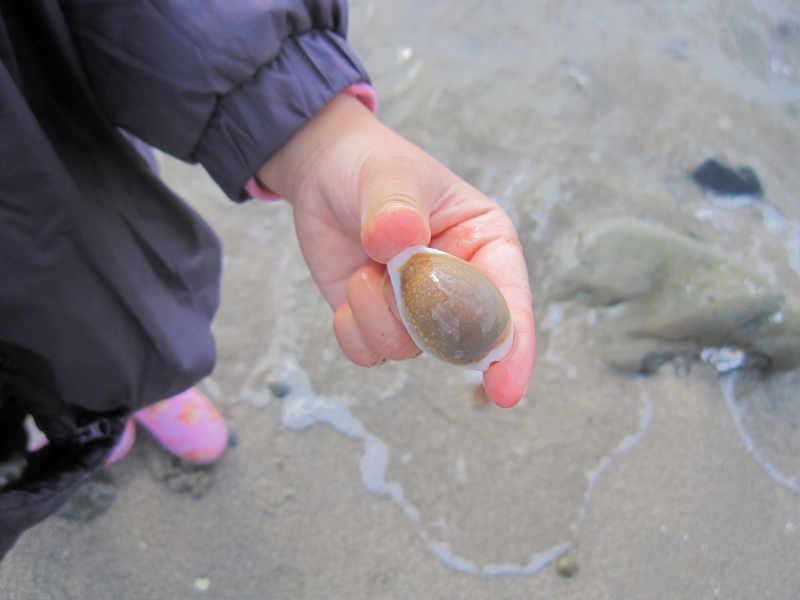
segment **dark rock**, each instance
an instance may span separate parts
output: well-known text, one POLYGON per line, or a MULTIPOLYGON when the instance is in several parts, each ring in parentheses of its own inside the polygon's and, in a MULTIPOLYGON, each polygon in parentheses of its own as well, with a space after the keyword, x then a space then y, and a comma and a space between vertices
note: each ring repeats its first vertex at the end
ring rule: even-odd
POLYGON ((692 174, 694 181, 706 191, 717 195, 736 196, 746 196, 763 197, 763 188, 754 170, 747 166, 736 168, 725 165, 714 159, 708 159, 698 166, 692 174))

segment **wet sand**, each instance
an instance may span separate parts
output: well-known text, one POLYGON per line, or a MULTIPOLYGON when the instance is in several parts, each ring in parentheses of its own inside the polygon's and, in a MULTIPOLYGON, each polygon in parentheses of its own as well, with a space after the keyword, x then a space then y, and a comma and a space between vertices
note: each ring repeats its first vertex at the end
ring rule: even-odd
POLYGON ((105 511, 87 520, 55 516, 25 535, 0 568, 0 598, 234 599, 291 598, 581 598, 799 598, 800 594, 800 372, 720 374, 707 362, 675 360, 645 378, 614 372, 600 361, 586 331, 593 313, 579 302, 547 300, 548 250, 574 226, 608 216, 629 215, 660 223, 729 254, 781 288, 793 303, 800 295, 800 11, 793 2, 544 2, 406 2, 355 2, 350 34, 374 78, 382 103, 379 116, 503 204, 519 228, 530 270, 538 328, 539 357, 528 394, 519 406, 505 411, 476 401, 474 377, 423 359, 366 370, 350 366, 338 350, 330 327, 331 313, 304 267, 293 233, 291 209, 282 202, 230 205, 201 170, 163 159, 164 177, 214 224, 225 244, 223 303, 216 325, 220 364, 203 386, 237 432, 238 443, 213 470, 177 468, 142 430, 131 454, 97 480, 116 496, 105 511), (714 198, 703 193, 687 173, 708 155, 753 168, 764 186, 763 200, 714 198), (571 553, 579 567, 571 578, 557 573, 556 558, 571 553))

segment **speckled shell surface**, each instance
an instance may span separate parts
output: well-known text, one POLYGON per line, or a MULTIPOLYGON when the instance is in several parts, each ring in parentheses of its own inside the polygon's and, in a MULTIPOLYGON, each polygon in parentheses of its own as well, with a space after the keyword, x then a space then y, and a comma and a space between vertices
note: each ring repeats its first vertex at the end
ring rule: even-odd
POLYGON ((513 333, 509 308, 501 292, 484 272, 467 262, 446 253, 422 246, 415 246, 405 250, 389 261, 387 266, 403 321, 413 340, 424 351, 446 362, 463 368, 485 371, 491 363, 503 358, 511 347, 513 333))

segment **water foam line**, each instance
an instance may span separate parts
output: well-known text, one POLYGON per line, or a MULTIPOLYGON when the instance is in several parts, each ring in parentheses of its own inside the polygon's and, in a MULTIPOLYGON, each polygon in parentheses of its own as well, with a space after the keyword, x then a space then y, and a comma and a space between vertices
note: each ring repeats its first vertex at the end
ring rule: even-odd
MULTIPOLYGON (((362 440, 364 444, 364 453, 360 462, 362 481, 366 489, 376 495, 389 498, 399 507, 414 526, 429 551, 444 564, 461 572, 488 577, 504 575, 531 575, 540 571, 574 546, 575 541, 565 541, 542 551, 532 553, 526 564, 488 564, 480 567, 472 561, 455 553, 448 542, 435 541, 424 526, 418 509, 405 498, 401 484, 385 480, 389 459, 389 448, 382 440, 367 430, 361 421, 353 415, 347 403, 340 399, 318 395, 313 390, 308 376, 293 356, 285 356, 280 374, 281 380, 290 390, 283 399, 281 424, 297 432, 318 424, 329 425, 346 436, 362 440)), ((570 527, 573 540, 580 531, 587 514, 594 490, 600 478, 613 464, 617 456, 631 450, 642 440, 648 431, 653 418, 652 402, 641 378, 637 380, 641 400, 639 426, 637 431, 627 436, 586 475, 588 487, 578 514, 578 520, 570 527)))

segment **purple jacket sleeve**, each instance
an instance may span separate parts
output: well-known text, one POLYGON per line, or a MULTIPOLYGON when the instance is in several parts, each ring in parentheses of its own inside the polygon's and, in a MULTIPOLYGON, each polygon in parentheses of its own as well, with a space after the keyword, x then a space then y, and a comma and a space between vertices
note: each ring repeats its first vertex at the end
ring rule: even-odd
POLYGON ((365 70, 346 43, 347 11, 346 0, 121 0, 60 0, 99 102, 111 121, 149 144, 183 160, 201 163, 228 196, 239 201, 250 196, 244 189, 245 183, 300 127, 336 95, 354 83, 369 82, 365 70))

